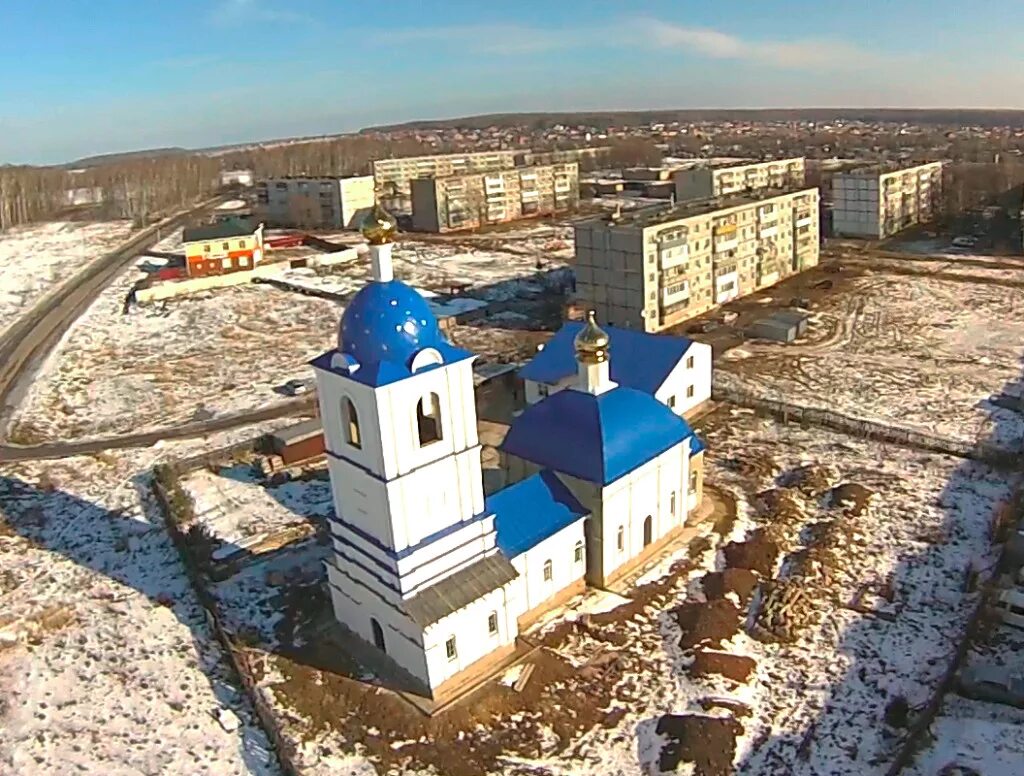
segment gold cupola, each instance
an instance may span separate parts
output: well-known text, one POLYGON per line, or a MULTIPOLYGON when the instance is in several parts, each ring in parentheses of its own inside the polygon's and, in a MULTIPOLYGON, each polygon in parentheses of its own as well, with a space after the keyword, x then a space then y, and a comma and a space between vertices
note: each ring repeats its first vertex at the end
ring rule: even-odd
POLYGON ((574 346, 578 362, 582 364, 600 364, 608 361, 609 335, 597 325, 595 312, 591 309, 587 314, 587 323, 576 336, 574 340, 574 346))
POLYGON ((391 243, 397 230, 396 219, 377 202, 362 220, 360 227, 362 235, 366 238, 370 245, 383 245, 391 243))

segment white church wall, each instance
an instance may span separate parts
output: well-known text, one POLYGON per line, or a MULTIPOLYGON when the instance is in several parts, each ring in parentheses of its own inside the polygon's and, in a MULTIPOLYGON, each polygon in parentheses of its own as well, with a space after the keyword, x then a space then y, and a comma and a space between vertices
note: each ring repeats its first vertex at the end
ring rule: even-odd
POLYGON ((432 543, 401 561, 400 566, 408 571, 402 572, 401 585, 404 595, 408 597, 477 561, 494 551, 496 546, 496 533, 492 530, 487 533, 481 533, 477 525, 467 527, 466 532, 460 532, 463 536, 470 535, 465 541, 446 550, 435 547, 439 542, 432 543))
POLYGON ((318 397, 327 450, 343 456, 369 471, 380 472, 383 458, 376 397, 373 388, 323 370, 316 369, 318 397), (351 401, 357 413, 359 432, 359 448, 350 443, 347 434, 348 423, 342 408, 346 399, 351 401))
POLYGON ((514 558, 512 562, 523 581, 525 598, 524 611, 529 611, 584 577, 586 570, 586 557, 584 541, 584 517, 573 523, 514 558), (583 546, 583 554, 580 561, 575 561, 575 549, 578 543, 583 546), (549 560, 551 564, 551 580, 545 579, 544 569, 549 560))
POLYGON ((430 686, 430 678, 425 651, 423 647, 423 632, 410 619, 381 599, 372 591, 348 581, 327 563, 329 590, 336 619, 368 643, 375 644, 372 622, 376 620, 380 624, 384 638, 385 652, 399 665, 426 685, 430 686))
POLYGON ((710 346, 702 343, 693 343, 656 391, 655 398, 674 409, 677 414, 684 415, 710 399, 712 382, 712 350, 710 346), (691 356, 693 360, 693 366, 688 366, 691 356), (689 395, 691 387, 693 396, 689 395))
POLYGON ((354 526, 373 537, 386 546, 394 546, 395 540, 392 523, 387 517, 389 510, 387 499, 387 490, 385 484, 358 467, 352 464, 328 454, 327 459, 335 510, 341 520, 354 526))
POLYGON ((655 542, 677 526, 686 521, 685 490, 688 474, 688 439, 661 454, 637 469, 605 487, 602 494, 603 548, 603 573, 606 578, 642 551, 645 547, 644 525, 647 517, 651 517, 651 543, 655 542), (673 515, 673 492, 675 511, 673 515))
POLYGON ((430 686, 435 687, 497 649, 514 643, 517 636, 515 582, 495 590, 427 628, 424 633, 425 652, 430 686), (496 634, 489 631, 489 618, 492 613, 496 614, 498 629, 496 634), (453 658, 448 656, 447 642, 454 638, 455 654, 453 658))
POLYGON ((542 383, 528 379, 524 380, 525 396, 528 404, 534 404, 547 396, 575 385, 578 377, 574 374, 570 376, 562 379, 553 385, 542 383))
POLYGON ((475 404, 472 398, 472 361, 468 360, 448 367, 429 369, 406 379, 379 389, 382 439, 389 440, 384 446, 384 476, 393 479, 439 459, 477 444, 475 404), (417 424, 417 406, 421 399, 428 398, 436 393, 440 407, 441 439, 421 445, 417 424))

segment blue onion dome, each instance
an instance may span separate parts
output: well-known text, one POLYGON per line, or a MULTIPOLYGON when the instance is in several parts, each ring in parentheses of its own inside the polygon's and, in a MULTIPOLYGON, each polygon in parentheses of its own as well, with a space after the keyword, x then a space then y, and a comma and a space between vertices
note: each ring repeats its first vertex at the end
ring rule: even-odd
POLYGON ((422 349, 436 346, 444 342, 435 316, 422 296, 412 288, 398 280, 371 282, 356 294, 342 316, 339 334, 339 350, 352 356, 361 364, 367 365, 385 361, 398 362, 408 367, 410 359, 422 349))

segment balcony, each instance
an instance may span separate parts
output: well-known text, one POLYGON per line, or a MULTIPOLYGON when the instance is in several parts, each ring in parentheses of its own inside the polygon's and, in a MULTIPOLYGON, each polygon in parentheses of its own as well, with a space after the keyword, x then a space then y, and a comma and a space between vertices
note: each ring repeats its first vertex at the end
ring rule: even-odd
POLYGON ((690 293, 688 280, 683 282, 667 286, 662 289, 662 304, 669 305, 679 303, 689 298, 690 293))
POLYGON ((813 214, 809 212, 805 212, 803 213, 798 213, 795 222, 795 227, 798 228, 813 225, 813 214))

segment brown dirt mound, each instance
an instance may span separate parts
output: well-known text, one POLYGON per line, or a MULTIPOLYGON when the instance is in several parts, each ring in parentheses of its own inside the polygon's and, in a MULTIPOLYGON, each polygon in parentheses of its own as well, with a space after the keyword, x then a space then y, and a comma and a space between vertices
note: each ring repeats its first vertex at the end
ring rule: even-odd
POLYGON ((836 477, 828 468, 820 465, 809 464, 789 470, 779 477, 779 484, 788 488, 795 488, 808 497, 817 497, 825 493, 832 487, 832 483, 836 477))
POLYGON ((741 718, 749 717, 752 713, 752 709, 748 705, 730 698, 708 696, 700 699, 698 703, 703 710, 710 711, 721 709, 729 710, 734 717, 741 718))
POLYGON ((695 776, 729 776, 733 773, 732 762, 735 755, 736 739, 743 731, 742 725, 734 719, 689 715, 664 715, 658 720, 656 732, 667 739, 660 754, 659 767, 661 771, 675 771, 681 763, 693 763, 695 776))
POLYGON ((705 603, 692 602, 683 604, 673 612, 683 632, 680 641, 680 646, 688 648, 703 644, 717 647, 738 633, 740 626, 740 610, 730 601, 724 599, 705 603))
POLYGON ((727 565, 733 568, 741 568, 755 571, 764 576, 771 576, 780 552, 778 544, 768 537, 765 529, 758 529, 749 534, 747 540, 742 542, 730 542, 723 549, 727 565))
POLYGON ((724 598, 728 593, 735 593, 743 603, 749 600, 758 583, 758 577, 752 570, 741 568, 727 568, 722 572, 710 572, 705 575, 702 581, 703 589, 706 597, 710 600, 716 600, 724 598))
POLYGON ((696 651, 694 662, 690 665, 690 673, 695 676, 704 676, 712 674, 721 675, 740 683, 746 683, 756 667, 756 661, 749 657, 705 650, 696 651))
POLYGON ((858 483, 847 482, 834 487, 829 494, 829 504, 834 507, 842 508, 847 515, 855 517, 861 516, 868 508, 875 492, 858 483))

